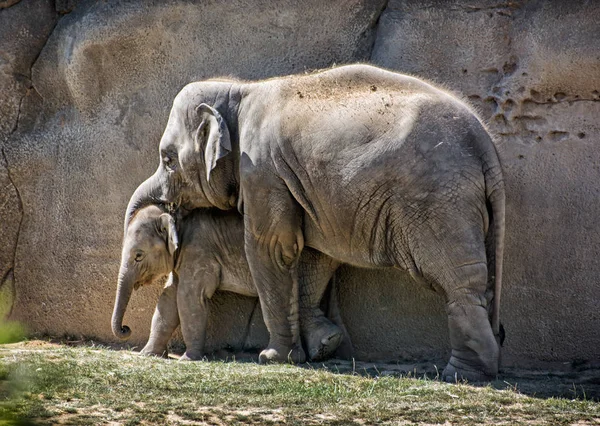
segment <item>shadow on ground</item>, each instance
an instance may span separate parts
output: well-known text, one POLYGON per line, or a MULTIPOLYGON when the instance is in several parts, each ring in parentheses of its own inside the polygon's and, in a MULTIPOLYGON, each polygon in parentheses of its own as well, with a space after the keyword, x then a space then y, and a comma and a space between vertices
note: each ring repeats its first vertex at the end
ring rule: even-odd
MULTIPOLYGON (((510 389, 532 397, 543 398, 555 397, 559 398, 595 400, 600 401, 600 368, 583 368, 576 371, 557 371, 505 368, 497 378, 489 384, 496 389, 510 389)), ((416 364, 412 363, 381 363, 335 360, 331 360, 324 363, 311 363, 309 368, 324 368, 335 373, 346 374, 358 374, 372 376, 388 376, 426 378, 434 380, 438 378, 444 366, 425 362, 416 364)), ((473 385, 486 387, 487 383, 473 385)))

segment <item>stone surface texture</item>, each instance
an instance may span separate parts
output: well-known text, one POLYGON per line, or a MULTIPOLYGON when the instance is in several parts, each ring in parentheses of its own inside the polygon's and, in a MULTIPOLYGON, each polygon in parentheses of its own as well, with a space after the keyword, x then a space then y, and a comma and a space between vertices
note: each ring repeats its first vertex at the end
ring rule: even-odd
MULTIPOLYGON (((600 4, 596 2, 527 1, 355 0, 270 2, 265 0, 202 1, 22 1, 0 1, 0 313, 22 322, 34 333, 112 341, 110 318, 115 295, 125 206, 135 187, 156 169, 158 143, 174 96, 187 82, 218 76, 256 79, 301 72, 352 62, 366 62, 427 78, 461 95, 479 109, 497 140, 507 186, 507 228, 502 318, 507 334, 503 356, 506 365, 600 361, 600 228, 595 220, 600 216, 600 48, 600 4)), ((336 276, 341 310, 359 359, 443 361, 447 354, 447 332, 443 300, 400 272, 360 270, 344 266, 336 276)), ((260 348, 267 339, 257 300, 220 292, 212 300, 206 349, 260 348)), ((136 291, 124 320, 133 330, 132 345, 144 344, 160 286, 136 291)))

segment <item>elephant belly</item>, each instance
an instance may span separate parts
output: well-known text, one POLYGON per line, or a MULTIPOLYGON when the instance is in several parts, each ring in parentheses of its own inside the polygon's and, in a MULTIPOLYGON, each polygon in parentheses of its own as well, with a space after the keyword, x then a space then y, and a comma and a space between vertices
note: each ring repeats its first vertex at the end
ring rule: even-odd
POLYGON ((364 268, 373 268, 400 267, 403 269, 402 265, 398 265, 389 258, 386 247, 378 241, 365 241, 361 238, 357 242, 355 236, 350 234, 335 233, 332 235, 325 235, 320 228, 315 225, 311 220, 305 221, 304 236, 306 245, 325 254, 334 259, 342 263, 364 268))
POLYGON ((237 268, 231 268, 233 262, 228 265, 228 268, 223 268, 222 271, 221 282, 219 286, 219 290, 228 291, 246 296, 257 297, 258 295, 256 288, 254 285, 247 263, 237 268))

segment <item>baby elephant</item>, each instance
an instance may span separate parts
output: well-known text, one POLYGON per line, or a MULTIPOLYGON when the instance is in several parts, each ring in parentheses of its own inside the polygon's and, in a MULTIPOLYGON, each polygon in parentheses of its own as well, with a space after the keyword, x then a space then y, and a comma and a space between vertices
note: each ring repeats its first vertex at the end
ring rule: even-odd
MULTIPOLYGON (((150 339, 141 352, 148 355, 166 356, 167 343, 179 323, 187 349, 181 360, 197 360, 202 358, 208 313, 206 301, 219 289, 255 297, 259 295, 254 285, 244 251, 244 230, 243 219, 238 213, 226 212, 214 209, 195 209, 181 221, 177 230, 173 217, 157 205, 150 205, 139 210, 129 224, 124 239, 120 275, 112 321, 113 334, 124 340, 130 336, 129 328, 121 324, 132 290, 151 283, 170 274, 169 279, 159 299, 152 321, 150 339)), ((326 256, 309 249, 303 252, 299 268, 300 284, 300 312, 290 313, 300 317, 301 335, 312 360, 323 359, 333 354, 342 342, 338 355, 347 357, 351 355, 352 347, 334 302, 332 319, 336 324, 327 319, 318 307, 328 283, 339 264, 326 256)))

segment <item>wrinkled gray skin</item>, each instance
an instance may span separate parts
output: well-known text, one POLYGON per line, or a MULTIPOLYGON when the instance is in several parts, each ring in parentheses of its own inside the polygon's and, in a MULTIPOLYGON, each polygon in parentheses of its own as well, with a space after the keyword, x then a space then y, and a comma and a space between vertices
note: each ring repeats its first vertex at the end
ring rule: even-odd
POLYGON ((497 375, 499 360, 499 307, 503 249, 505 196, 500 163, 492 140, 476 114, 461 100, 416 78, 365 65, 351 65, 309 75, 293 76, 251 83, 217 80, 189 84, 176 96, 160 145, 160 161, 157 171, 136 190, 129 204, 127 218, 146 203, 174 202, 187 208, 214 206, 224 210, 237 208, 244 214, 246 253, 270 335, 269 346, 261 354, 261 361, 285 360, 289 351, 296 362, 304 359, 298 336, 297 295, 298 259, 305 246, 312 248, 340 262, 367 268, 393 267, 410 272, 413 278, 445 296, 452 355, 442 375, 446 379, 486 380, 497 375), (489 287, 485 240, 489 235, 495 243, 495 273, 490 274, 489 287))
MULTIPOLYGON (((257 293, 244 252, 244 229, 242 217, 236 212, 225 212, 214 209, 201 209, 193 211, 176 225, 173 217, 158 206, 150 205, 139 210, 129 224, 124 240, 119 281, 112 323, 116 335, 123 338, 130 334, 121 334, 123 318, 132 290, 170 276, 160 297, 153 317, 149 341, 141 352, 147 355, 167 356, 167 342, 180 322, 186 350, 181 360, 202 360, 208 312, 207 303, 217 289, 255 297, 257 293)), ((332 309, 332 318, 339 327, 330 322, 319 308, 320 301, 338 263, 316 251, 308 249, 301 255, 300 274, 307 277, 306 283, 310 286, 310 291, 302 290, 300 318, 303 339, 311 358, 315 360, 324 359, 335 352, 346 333, 343 344, 336 356, 347 357, 352 356, 352 347, 334 302, 332 309)))

